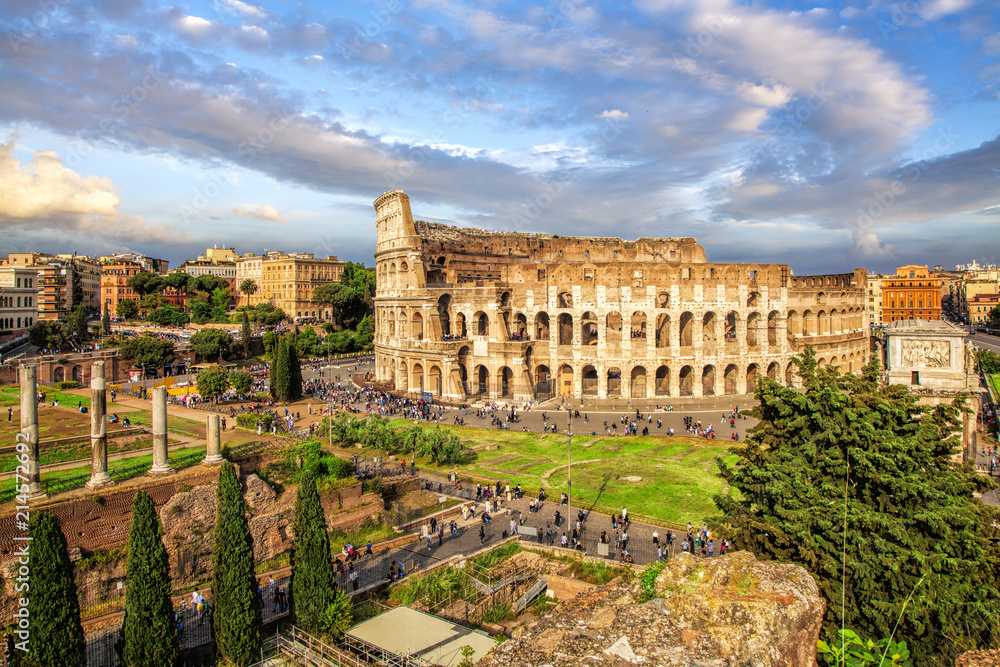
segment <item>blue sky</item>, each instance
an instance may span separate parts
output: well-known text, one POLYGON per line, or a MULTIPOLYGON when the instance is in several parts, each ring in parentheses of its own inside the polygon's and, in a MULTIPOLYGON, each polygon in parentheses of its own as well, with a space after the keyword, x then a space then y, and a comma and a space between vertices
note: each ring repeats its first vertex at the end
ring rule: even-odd
POLYGON ((371 263, 375 245, 373 200, 387 189, 404 189, 418 218, 484 228, 582 235, 697 237, 712 262, 787 262, 798 275, 866 268, 884 271, 909 263, 952 265, 971 260, 998 262, 1000 239, 1000 6, 972 0, 910 0, 853 4, 714 0, 638 0, 630 4, 573 0, 547 2, 392 0, 344 3, 214 0, 175 5, 123 0, 0 0, 0 252, 33 250, 98 254, 131 249, 178 262, 217 244, 244 252, 305 251, 371 263))

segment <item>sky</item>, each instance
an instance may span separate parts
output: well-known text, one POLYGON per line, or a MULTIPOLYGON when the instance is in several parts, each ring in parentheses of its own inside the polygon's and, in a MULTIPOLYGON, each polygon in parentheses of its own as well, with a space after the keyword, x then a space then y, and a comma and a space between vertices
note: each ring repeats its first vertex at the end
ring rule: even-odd
POLYGON ((386 190, 403 189, 417 219, 486 229, 624 238, 694 236, 705 247, 709 261, 788 263, 796 275, 851 271, 855 266, 885 272, 905 264, 998 263, 1000 252, 1000 5, 992 0, 909 0, 850 3, 743 0, 542 1, 360 0, 354 2, 203 0, 175 5, 135 0, 0 0, 0 253, 31 250, 91 254, 134 251, 179 263, 215 246, 260 254, 265 249, 316 253, 373 265, 375 233, 373 201, 386 190))

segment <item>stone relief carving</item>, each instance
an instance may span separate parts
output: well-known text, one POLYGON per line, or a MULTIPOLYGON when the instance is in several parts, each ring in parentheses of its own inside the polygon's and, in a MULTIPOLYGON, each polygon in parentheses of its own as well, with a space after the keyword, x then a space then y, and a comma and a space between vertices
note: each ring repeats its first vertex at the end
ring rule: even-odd
POLYGON ((901 345, 901 364, 906 367, 949 368, 951 363, 950 346, 949 341, 915 340, 902 340, 901 345))

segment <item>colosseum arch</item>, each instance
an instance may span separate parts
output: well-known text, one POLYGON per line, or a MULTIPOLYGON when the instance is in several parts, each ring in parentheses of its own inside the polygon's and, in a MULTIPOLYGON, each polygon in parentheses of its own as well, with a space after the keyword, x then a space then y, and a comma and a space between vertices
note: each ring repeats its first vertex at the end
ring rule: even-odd
POLYGON ((756 347, 760 341, 760 314, 756 312, 752 312, 748 315, 747 322, 747 345, 750 347, 756 347))
POLYGON ((631 372, 631 376, 630 397, 638 399, 647 398, 646 369, 642 366, 635 366, 631 372))
POLYGON ((485 396, 489 396, 489 386, 490 374, 488 369, 483 365, 477 365, 475 371, 476 393, 485 396))
POLYGON ((747 308, 757 308, 761 296, 759 292, 755 291, 751 291, 748 296, 746 304, 747 308))
POLYGON ((713 354, 717 345, 717 336, 716 329, 717 319, 714 312, 709 311, 704 314, 703 318, 701 331, 702 337, 703 350, 705 354, 713 354))
POLYGON ((442 380, 442 373, 441 368, 437 365, 432 365, 429 370, 429 389, 434 395, 441 396, 443 387, 442 380))
POLYGON ((693 344, 693 321, 694 317, 692 313, 688 311, 686 311, 681 314, 680 320, 679 343, 681 347, 691 347, 693 344))
POLYGON ((395 262, 391 262, 389 266, 388 277, 388 283, 389 289, 393 290, 397 289, 397 268, 395 262))
POLYGON ((574 372, 572 366, 568 364, 563 364, 559 370, 559 394, 563 396, 572 396, 574 392, 573 387, 574 372))
POLYGON ((582 387, 582 396, 597 396, 599 387, 599 376, 595 366, 591 365, 583 366, 581 379, 582 387))
POLYGON ((801 323, 802 324, 801 333, 804 336, 811 336, 816 334, 814 315, 812 311, 807 309, 803 313, 801 323))
POLYGON ((504 291, 501 295, 499 300, 499 304, 501 308, 507 308, 511 307, 511 293, 508 291, 504 291))
POLYGON ((829 315, 830 325, 830 333, 837 334, 841 332, 845 313, 844 311, 832 308, 829 315))
POLYGON ((631 338, 636 339, 646 339, 646 316, 644 312, 640 311, 635 311, 632 315, 630 321, 631 338))
POLYGON ((724 375, 724 395, 734 395, 738 393, 738 369, 734 364, 730 364, 725 368, 724 375))
POLYGON ((53 382, 61 382, 65 381, 65 369, 61 366, 56 366, 53 370, 53 382))
POLYGON ((560 313, 558 320, 558 345, 566 345, 568 346, 573 344, 573 318, 571 314, 567 313, 560 313))
POLYGON ((795 366, 794 362, 789 361, 785 369, 785 386, 791 389, 794 385, 794 380, 795 366))
POLYGON ((757 380, 756 376, 759 371, 758 365, 752 363, 747 367, 746 382, 746 394, 751 395, 755 392, 757 380))
POLYGON ((714 365, 707 365, 703 367, 702 380, 702 394, 705 396, 711 396, 716 394, 715 388, 716 372, 714 365))
POLYGON ((566 291, 559 293, 557 298, 558 308, 562 308, 567 309, 573 307, 573 298, 571 292, 566 291))
POLYGON ((779 366, 776 361, 769 364, 767 371, 767 377, 772 380, 778 381, 778 376, 780 372, 779 366))
POLYGON ((549 315, 543 311, 537 314, 534 321, 535 327, 536 340, 548 340, 550 336, 549 315))
POLYGON ((607 372, 607 397, 622 397, 622 375, 621 370, 617 367, 610 367, 607 372))
POLYGON ((397 383, 396 385, 397 389, 404 392, 409 391, 409 377, 406 361, 401 359, 397 373, 397 383))
POLYGON ((553 381, 549 367, 543 364, 539 364, 535 370, 535 389, 537 397, 551 397, 554 393, 553 381))
POLYGON ((606 317, 606 338, 607 342, 621 342, 622 338, 622 316, 616 311, 610 311, 606 317))
POLYGON ((768 316, 767 325, 767 339, 768 345, 777 345, 778 339, 777 328, 780 318, 780 314, 777 310, 769 312, 768 316))
POLYGON ((479 336, 489 336, 490 330, 490 324, 488 315, 485 312, 479 311, 473 317, 475 324, 475 334, 479 336))
POLYGON ((789 310, 786 319, 786 333, 789 338, 793 338, 802 334, 801 327, 801 318, 797 311, 793 310, 789 310))
POLYGON ((500 383, 499 393, 501 398, 513 398, 514 382, 513 380, 514 376, 513 371, 507 366, 502 366, 498 372, 498 376, 500 383))
POLYGON ((670 344, 670 317, 667 313, 662 313, 657 316, 655 334, 655 347, 661 349, 669 348, 670 344))
POLYGON ((455 319, 455 333, 462 339, 466 339, 468 336, 467 322, 464 313, 457 313, 455 319))
POLYGON ((724 328, 725 332, 724 333, 726 344, 732 344, 734 345, 738 343, 737 336, 737 324, 740 319, 739 313, 734 310, 727 312, 724 328))
POLYGON ((519 339, 523 340, 527 340, 528 334, 528 328, 526 315, 523 313, 517 313, 515 317, 514 332, 519 339))
POLYGON ((400 283, 398 287, 401 289, 408 289, 409 285, 408 262, 402 261, 399 266, 399 274, 398 274, 400 283))
POLYGON ((581 344, 587 346, 596 346, 598 342, 598 335, 597 316, 592 311, 588 311, 583 314, 581 321, 581 344))
POLYGON ((829 324, 829 318, 827 313, 824 309, 817 312, 817 325, 816 330, 818 335, 826 335, 830 333, 829 324))
POLYGON ((689 396, 693 396, 693 384, 694 386, 693 370, 691 366, 686 365, 681 368, 679 378, 679 393, 681 397, 689 396))
POLYGON ((423 318, 419 311, 414 313, 411 319, 411 329, 410 336, 419 340, 423 338, 424 329, 423 328, 423 318))
POLYGON ((410 389, 414 392, 421 392, 424 390, 423 377, 423 366, 419 363, 414 363, 411 369, 410 376, 410 389))
POLYGON ((452 298, 450 294, 442 294, 438 300, 437 309, 440 322, 442 335, 446 336, 450 335, 451 331, 450 325, 451 321, 449 308, 452 298))
POLYGON ((657 307, 662 308, 668 308, 670 303, 670 295, 666 292, 662 292, 657 295, 656 302, 657 307))
POLYGON ((655 396, 670 396, 670 374, 669 367, 665 366, 659 366, 655 373, 654 386, 655 396))

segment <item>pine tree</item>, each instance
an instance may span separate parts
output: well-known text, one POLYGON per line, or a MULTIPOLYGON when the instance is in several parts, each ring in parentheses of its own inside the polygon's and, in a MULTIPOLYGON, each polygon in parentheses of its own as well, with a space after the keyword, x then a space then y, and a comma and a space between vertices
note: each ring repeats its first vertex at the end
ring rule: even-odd
POLYGON ((829 368, 818 369, 814 352, 810 348, 797 361, 804 386, 800 392, 761 376, 755 394, 760 403, 753 413, 760 421, 742 446, 732 448, 739 460, 732 466, 719 462, 723 478, 740 494, 714 497, 724 516, 711 522, 723 526, 736 547, 751 550, 758 556, 801 565, 814 576, 828 604, 824 626, 831 638, 843 621, 847 628, 870 638, 888 638, 899 620, 896 638, 906 640, 917 665, 953 665, 958 647, 992 646, 998 639, 997 615, 1000 550, 997 545, 999 512, 973 497, 973 493, 992 486, 970 467, 952 462, 961 429, 956 405, 921 406, 905 386, 880 384, 877 357, 857 377, 829 368))
POLYGON ((241 335, 241 340, 244 357, 246 358, 250 357, 251 341, 251 331, 248 313, 245 309, 242 314, 241 335))
POLYGON ((246 514, 247 510, 235 469, 231 463, 224 463, 220 468, 217 487, 217 503, 212 560, 213 566, 213 636, 218 656, 239 667, 249 664, 259 649, 261 638, 262 611, 255 575, 252 541, 246 514))
POLYGON ((301 367, 296 345, 296 338, 290 337, 288 341, 288 350, 287 365, 289 377, 289 391, 288 396, 285 400, 289 402, 300 400, 302 397, 302 378, 301 367))
POLYGON ((178 640, 171 598, 168 557, 162 541, 162 527, 153 502, 149 495, 140 490, 136 494, 132 507, 132 517, 129 529, 128 552, 126 571, 127 582, 124 617, 119 639, 115 648, 124 667, 167 667, 175 664, 178 657, 178 640))
POLYGON ((287 338, 282 338, 277 345, 271 371, 271 393, 274 398, 280 401, 288 402, 289 400, 291 383, 289 361, 289 346, 287 338))
POLYGON ((101 321, 102 333, 105 335, 109 335, 111 332, 111 324, 109 308, 105 307, 103 311, 101 321))
POLYGON ((308 631, 322 631, 324 624, 323 616, 328 606, 334 603, 338 589, 335 579, 326 524, 317 489, 314 476, 307 473, 303 478, 297 493, 293 528, 294 534, 291 556, 292 569, 291 574, 292 610, 296 624, 308 631))
POLYGON ((29 590, 19 594, 29 599, 28 608, 30 623, 29 661, 40 667, 65 667, 77 664, 85 649, 85 642, 72 566, 68 556, 66 540, 55 518, 47 511, 37 510, 32 513, 29 525, 31 540, 28 553, 30 572, 29 590))

